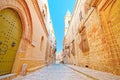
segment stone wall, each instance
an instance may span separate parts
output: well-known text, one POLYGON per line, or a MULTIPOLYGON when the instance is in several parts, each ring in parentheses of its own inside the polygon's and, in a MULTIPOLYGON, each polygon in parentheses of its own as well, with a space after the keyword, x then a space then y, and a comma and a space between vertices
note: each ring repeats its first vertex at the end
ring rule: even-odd
POLYGON ((109 72, 115 74, 120 75, 120 32, 119 34, 120 29, 119 25, 120 19, 120 12, 119 8, 120 4, 119 0, 84 0, 76 4, 75 11, 74 11, 72 20, 73 22, 69 25, 72 25, 70 29, 68 31, 68 36, 69 32, 72 32, 71 29, 75 30, 74 33, 69 36, 66 37, 66 40, 64 43, 70 43, 67 39, 70 37, 72 37, 75 42, 75 57, 73 57, 72 53, 68 58, 67 60, 73 64, 75 64, 82 67, 86 67, 102 71, 109 72), (80 6, 81 10, 80 11, 76 11, 80 6), (78 20, 78 19, 73 17, 79 17, 80 19, 79 23, 78 20), (80 25, 72 27, 76 24, 75 22, 80 25), (73 21, 73 20, 77 20, 78 21, 73 21), (79 15, 77 14, 78 12, 79 14, 79 15), (79 28, 76 28, 77 27, 79 28))

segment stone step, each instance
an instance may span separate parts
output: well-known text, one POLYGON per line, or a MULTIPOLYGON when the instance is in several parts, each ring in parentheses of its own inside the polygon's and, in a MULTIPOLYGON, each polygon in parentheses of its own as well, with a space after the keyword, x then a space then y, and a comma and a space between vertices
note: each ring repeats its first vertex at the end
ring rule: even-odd
POLYGON ((16 77, 16 74, 8 74, 0 76, 0 80, 11 80, 16 77))

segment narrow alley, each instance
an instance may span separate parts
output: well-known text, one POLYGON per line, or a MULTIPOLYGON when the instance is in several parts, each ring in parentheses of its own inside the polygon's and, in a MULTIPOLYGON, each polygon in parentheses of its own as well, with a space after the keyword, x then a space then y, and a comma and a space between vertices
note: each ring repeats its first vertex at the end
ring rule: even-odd
POLYGON ((0 0, 0 80, 120 80, 120 0, 0 0))
POLYGON ((12 80, 120 80, 120 76, 116 76, 109 73, 102 72, 89 69, 85 68, 82 68, 70 65, 56 64, 48 66, 47 66, 42 69, 38 70, 39 71, 33 72, 33 73, 23 77, 24 76, 20 76, 15 79, 12 80))

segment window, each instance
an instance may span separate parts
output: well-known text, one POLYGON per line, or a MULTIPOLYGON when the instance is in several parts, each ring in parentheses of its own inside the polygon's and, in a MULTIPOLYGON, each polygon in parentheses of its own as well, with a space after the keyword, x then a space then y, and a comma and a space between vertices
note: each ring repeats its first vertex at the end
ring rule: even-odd
POLYGON ((40 50, 42 50, 43 46, 44 38, 42 35, 40 45, 40 50))
POLYGON ((47 7, 44 3, 43 8, 43 9, 42 13, 44 18, 46 19, 47 17, 47 7))
POLYGON ((84 5, 84 10, 85 14, 87 14, 91 7, 90 6, 91 0, 86 0, 85 4, 84 5))
POLYGON ((71 44, 71 52, 74 56, 75 54, 75 50, 74 39, 71 44))
POLYGON ((82 52, 86 52, 89 51, 89 48, 87 39, 85 30, 85 26, 83 26, 80 32, 81 37, 81 41, 79 46, 82 51, 82 52))
POLYGON ((69 26, 71 21, 69 19, 68 24, 69 26))
POLYGON ((79 17, 80 21, 83 19, 82 12, 80 10, 79 17))

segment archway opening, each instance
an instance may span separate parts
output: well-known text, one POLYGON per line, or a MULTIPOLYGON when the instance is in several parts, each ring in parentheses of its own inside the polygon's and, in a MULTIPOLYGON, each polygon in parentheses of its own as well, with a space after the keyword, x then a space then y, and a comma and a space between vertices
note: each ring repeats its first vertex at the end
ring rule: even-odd
POLYGON ((15 58, 19 45, 21 38, 22 33, 22 29, 21 25, 22 26, 20 18, 18 14, 15 10, 8 8, 1 10, 0 13, 0 75, 8 74, 11 73, 15 58))

